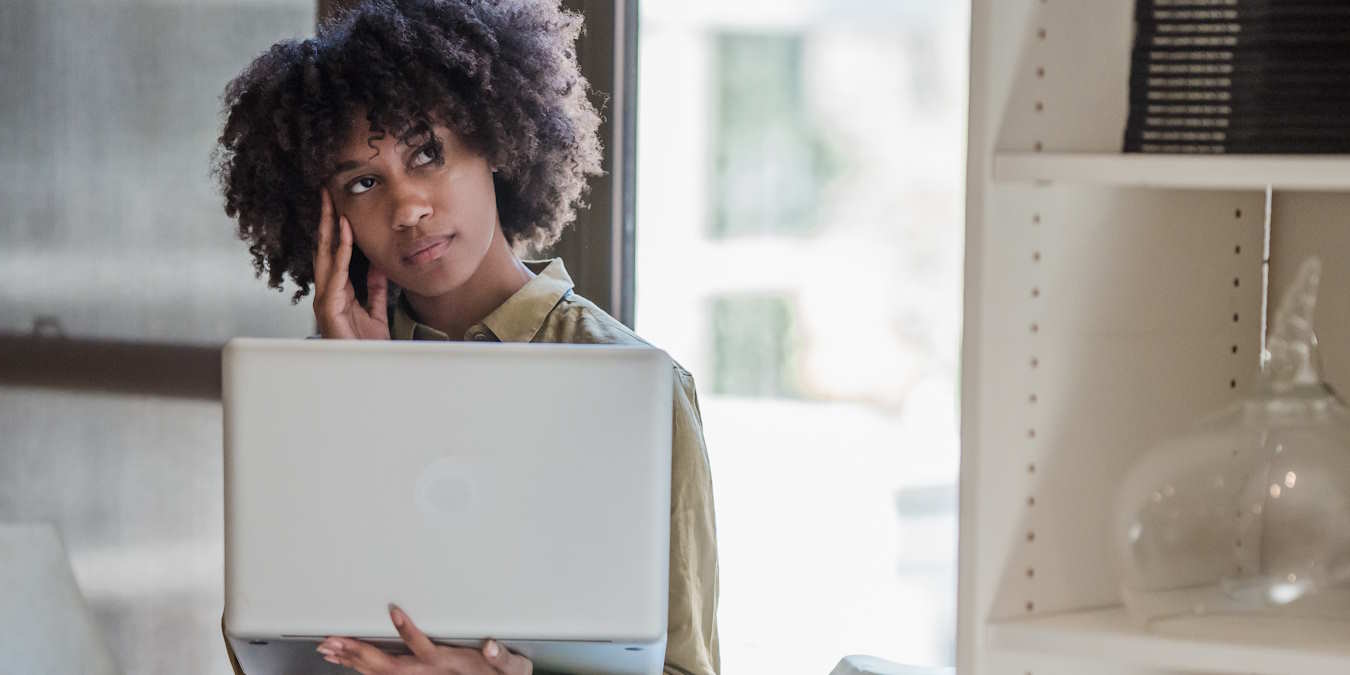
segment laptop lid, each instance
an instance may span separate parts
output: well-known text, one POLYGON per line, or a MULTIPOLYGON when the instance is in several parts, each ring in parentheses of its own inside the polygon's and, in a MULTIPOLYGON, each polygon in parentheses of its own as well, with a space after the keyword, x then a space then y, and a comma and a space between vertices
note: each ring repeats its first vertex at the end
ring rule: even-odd
POLYGON ((668 571, 672 364, 662 351, 643 346, 248 339, 232 339, 223 352, 226 626, 234 638, 320 637, 335 634, 363 638, 397 637, 386 613, 387 602, 399 603, 432 639, 651 642, 665 638, 668 571))

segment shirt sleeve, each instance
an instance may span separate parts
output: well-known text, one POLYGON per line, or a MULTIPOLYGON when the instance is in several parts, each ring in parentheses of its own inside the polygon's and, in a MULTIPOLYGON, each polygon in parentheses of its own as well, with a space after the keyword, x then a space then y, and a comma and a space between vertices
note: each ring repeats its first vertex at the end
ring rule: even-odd
POLYGON ((711 474, 693 376, 676 366, 673 419, 672 474, 669 573, 668 626, 665 672, 674 675, 715 675, 720 672, 720 654, 717 621, 718 585, 718 563, 714 506, 711 474))

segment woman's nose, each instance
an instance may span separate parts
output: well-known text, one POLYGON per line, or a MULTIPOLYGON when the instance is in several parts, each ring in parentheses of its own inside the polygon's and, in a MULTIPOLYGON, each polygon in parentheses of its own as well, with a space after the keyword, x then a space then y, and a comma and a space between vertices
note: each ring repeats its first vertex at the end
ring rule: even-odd
POLYGON ((396 201, 393 219, 393 225, 395 229, 404 229, 418 225, 421 220, 432 214, 432 208, 428 196, 419 190, 409 187, 399 191, 395 195, 396 201))

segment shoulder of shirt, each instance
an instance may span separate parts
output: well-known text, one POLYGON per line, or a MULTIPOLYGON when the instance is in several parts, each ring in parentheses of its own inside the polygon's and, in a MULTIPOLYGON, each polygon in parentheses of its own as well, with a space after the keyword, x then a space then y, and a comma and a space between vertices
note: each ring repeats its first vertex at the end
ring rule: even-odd
MULTIPOLYGON (((618 344, 641 345, 658 348, 588 299, 574 292, 569 292, 558 304, 550 314, 549 322, 558 325, 568 325, 574 332, 566 337, 567 342, 594 344, 618 344)), ((677 375, 685 385, 693 387, 693 375, 672 357, 671 361, 677 375)))

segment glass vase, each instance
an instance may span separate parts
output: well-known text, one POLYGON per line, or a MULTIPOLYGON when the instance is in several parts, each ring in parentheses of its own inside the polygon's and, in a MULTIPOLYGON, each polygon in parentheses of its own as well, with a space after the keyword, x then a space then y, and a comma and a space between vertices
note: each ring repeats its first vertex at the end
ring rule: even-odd
POLYGON ((1244 398, 1200 420, 1190 431, 1157 444, 1131 468, 1117 496, 1115 537, 1122 598, 1131 616, 1143 623, 1174 617, 1211 614, 1298 616, 1326 619, 1350 619, 1350 420, 1350 411, 1321 377, 1313 320, 1321 267, 1318 259, 1307 260, 1277 310, 1257 382, 1244 398))

